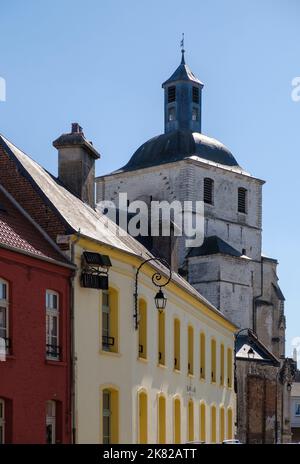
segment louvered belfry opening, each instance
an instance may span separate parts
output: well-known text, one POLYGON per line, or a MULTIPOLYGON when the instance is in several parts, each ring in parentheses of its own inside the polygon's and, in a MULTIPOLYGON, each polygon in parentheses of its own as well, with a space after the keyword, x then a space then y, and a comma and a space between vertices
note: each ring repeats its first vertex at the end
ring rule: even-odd
POLYGON ((174 86, 170 86, 168 89, 168 103, 174 102, 176 99, 176 87, 174 86))
POLYGON ((205 178, 204 181, 204 202, 207 204, 213 204, 214 196, 214 182, 213 180, 209 178, 205 178))
POLYGON ((238 191, 238 212, 242 213, 246 213, 247 211, 247 190, 243 188, 239 188, 238 191))
POLYGON ((195 103, 199 104, 199 88, 194 86, 193 85, 192 92, 192 97, 193 103, 195 103))

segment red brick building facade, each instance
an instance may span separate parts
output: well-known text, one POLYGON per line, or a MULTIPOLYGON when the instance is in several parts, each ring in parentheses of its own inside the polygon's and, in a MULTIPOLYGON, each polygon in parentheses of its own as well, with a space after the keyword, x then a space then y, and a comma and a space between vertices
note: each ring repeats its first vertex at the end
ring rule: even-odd
POLYGON ((58 248, 7 192, 0 185, 0 443, 71 443, 71 369, 70 340, 70 279, 73 273, 73 268, 58 248))

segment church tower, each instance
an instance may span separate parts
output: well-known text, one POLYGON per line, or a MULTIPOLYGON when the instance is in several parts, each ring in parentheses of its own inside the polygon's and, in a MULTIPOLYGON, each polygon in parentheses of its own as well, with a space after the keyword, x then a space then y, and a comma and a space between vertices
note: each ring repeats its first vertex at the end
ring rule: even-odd
MULTIPOLYGON (((283 366, 285 354, 285 331, 284 298, 278 284, 276 259, 265 257, 262 253, 262 189, 264 181, 253 176, 241 167, 229 149, 218 140, 203 134, 201 124, 203 83, 194 75, 185 61, 184 49, 182 52, 181 62, 170 78, 162 84, 164 91, 164 133, 151 138, 140 146, 125 165, 116 171, 96 179, 97 191, 97 201, 105 200, 116 201, 119 193, 126 193, 130 202, 140 199, 148 202, 154 200, 171 202, 176 201, 202 201, 204 205, 204 241, 200 247, 186 248, 184 237, 177 237, 176 250, 180 271, 194 288, 239 328, 252 330, 268 352, 269 362, 283 366)), ((243 359, 240 364, 245 367, 238 374, 240 411, 239 436, 242 442, 257 443, 256 424, 248 423, 249 411, 254 406, 247 401, 247 382, 253 381, 252 374, 243 359)), ((274 414, 276 400, 266 417, 261 416, 263 435, 258 439, 272 442, 274 438, 274 414)), ((277 366, 270 374, 266 366, 257 371, 257 379, 271 392, 278 379, 277 366)), ((283 441, 289 440, 290 428, 283 418, 280 433, 283 441)), ((284 384, 276 389, 279 393, 283 387, 285 400, 288 405, 288 395, 284 384)), ((164 245, 161 241, 162 247, 154 253, 164 257, 164 245)), ((289 407, 284 407, 283 417, 289 417, 289 407)), ((258 407, 257 414, 260 418, 262 408, 258 407)))
POLYGON ((169 79, 162 84, 164 91, 164 107, 165 133, 171 132, 175 130, 190 130, 194 132, 201 132, 201 104, 203 84, 192 72, 189 67, 185 62, 184 49, 182 49, 182 56, 181 63, 169 79))

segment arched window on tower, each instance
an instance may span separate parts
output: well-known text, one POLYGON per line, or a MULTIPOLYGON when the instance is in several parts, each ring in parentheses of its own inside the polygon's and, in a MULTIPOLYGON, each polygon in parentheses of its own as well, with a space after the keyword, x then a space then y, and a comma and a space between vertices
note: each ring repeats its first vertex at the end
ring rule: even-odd
POLYGON ((214 181, 210 178, 204 178, 204 190, 203 195, 204 203, 213 205, 214 201, 214 181))
POLYGON ((247 190, 244 188, 238 188, 238 212, 246 214, 247 212, 247 190))
POLYGON ((171 86, 169 87, 168 88, 168 103, 174 102, 176 99, 176 88, 175 86, 171 86))

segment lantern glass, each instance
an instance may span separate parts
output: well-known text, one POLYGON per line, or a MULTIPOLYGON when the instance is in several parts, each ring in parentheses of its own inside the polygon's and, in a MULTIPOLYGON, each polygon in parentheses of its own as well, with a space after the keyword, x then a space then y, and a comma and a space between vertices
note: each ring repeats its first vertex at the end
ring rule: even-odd
POLYGON ((167 300, 167 299, 164 295, 161 289, 160 289, 158 293, 156 294, 155 299, 155 304, 157 309, 160 310, 164 310, 166 306, 167 300))

